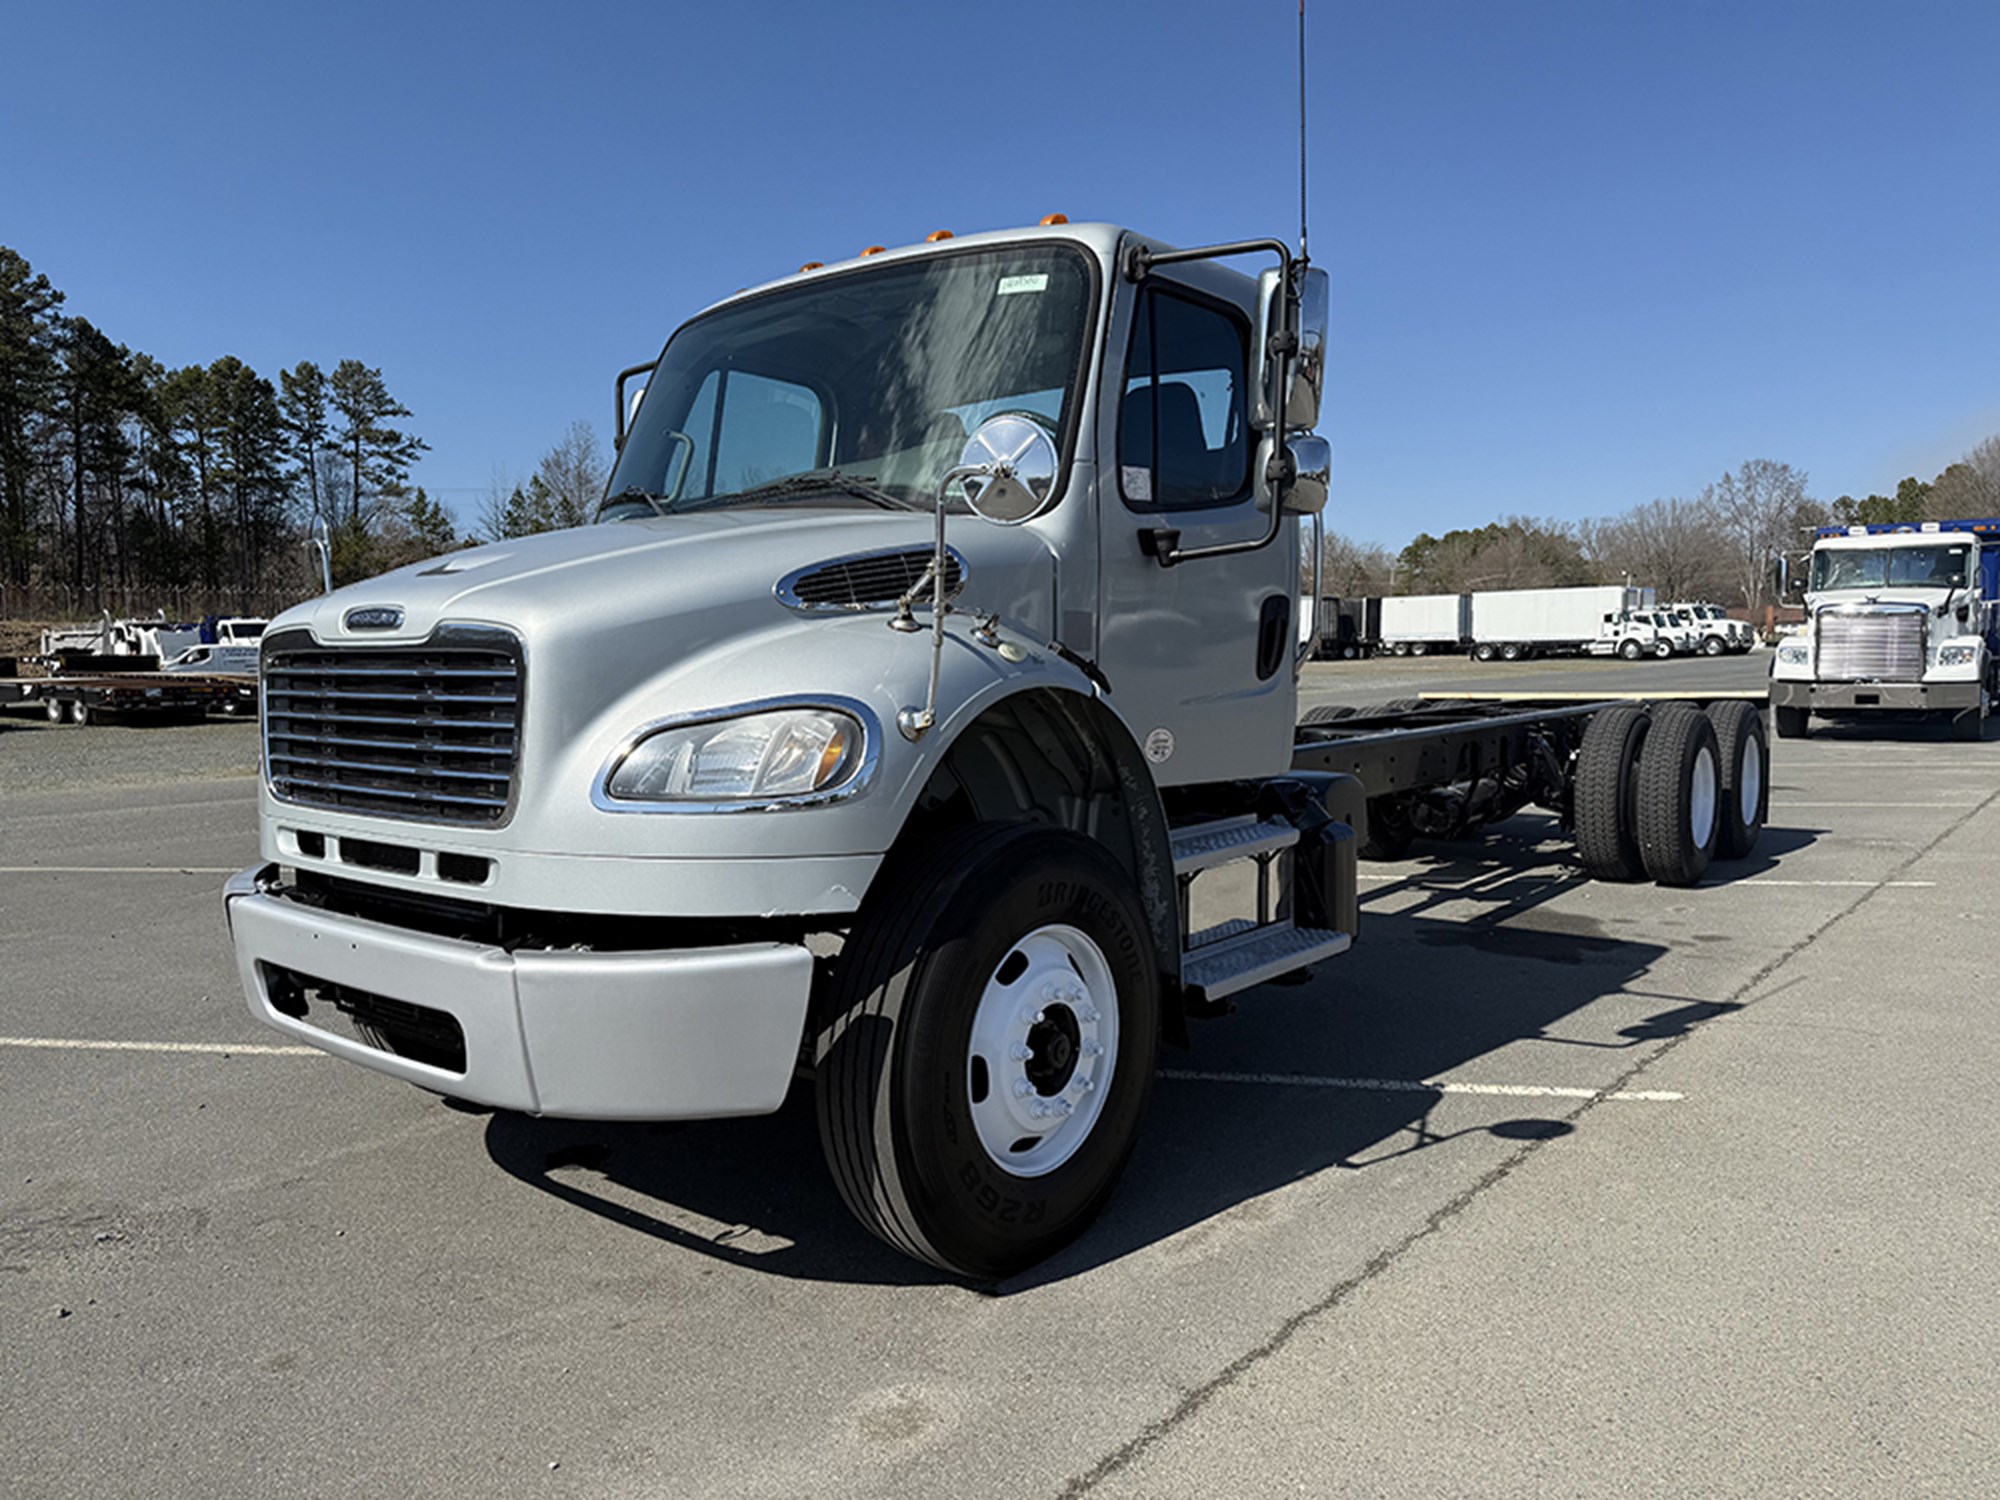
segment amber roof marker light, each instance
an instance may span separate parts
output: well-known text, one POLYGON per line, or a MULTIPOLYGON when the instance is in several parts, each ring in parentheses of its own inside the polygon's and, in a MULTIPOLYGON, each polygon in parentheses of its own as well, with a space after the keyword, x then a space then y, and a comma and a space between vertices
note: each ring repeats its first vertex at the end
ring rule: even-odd
POLYGON ((931 232, 925 238, 925 243, 934 243, 952 239, 954 236, 952 231, 945 229, 939 229, 931 232))
POLYGON ((1065 213, 1055 212, 1044 216, 1038 221, 1041 226, 1065 225, 1069 223, 1068 217, 1065 213))
POLYGON ((863 249, 860 253, 860 257, 864 258, 876 255, 885 252, 886 247, 881 245, 873 245, 863 249))

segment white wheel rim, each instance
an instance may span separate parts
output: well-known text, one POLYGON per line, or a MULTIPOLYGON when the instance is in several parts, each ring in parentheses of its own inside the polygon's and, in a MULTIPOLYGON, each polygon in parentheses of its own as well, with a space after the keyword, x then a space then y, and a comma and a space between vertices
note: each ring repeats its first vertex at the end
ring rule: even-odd
POLYGON ((1762 747, 1755 735, 1746 735, 1739 784, 1740 817, 1745 828, 1755 827, 1761 805, 1762 783, 1762 747))
POLYGON ((1713 751, 1704 745, 1698 752, 1692 769, 1689 800, 1690 814, 1690 829, 1696 848, 1706 847, 1714 833, 1718 801, 1717 761, 1713 751))
POLYGON ((1092 939, 1072 926, 1054 924, 1038 928, 1010 947, 986 983, 973 1017, 966 1064, 966 1082, 975 1132, 987 1155, 1005 1171, 1024 1178, 1045 1175, 1066 1163, 1090 1135, 1102 1111, 1115 1068, 1118 1042, 1118 996, 1107 960, 1092 939))

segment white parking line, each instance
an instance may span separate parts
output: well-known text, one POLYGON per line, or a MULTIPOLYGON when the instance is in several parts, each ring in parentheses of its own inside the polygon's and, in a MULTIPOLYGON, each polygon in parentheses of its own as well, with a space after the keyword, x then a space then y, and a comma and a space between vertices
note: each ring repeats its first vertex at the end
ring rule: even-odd
POLYGON ((1865 801, 1786 801, 1772 803, 1772 812, 1802 808, 1955 810, 1970 811, 1968 804, 1959 802, 1887 802, 1865 801))
POLYGON ((0 866, 0 874, 150 874, 223 875, 239 873, 240 867, 120 867, 35 865, 31 866, 0 866))
POLYGON ((324 1052, 312 1047, 290 1045, 131 1041, 26 1037, 0 1037, 0 1047, 24 1049, 216 1054, 220 1055, 327 1056, 324 1052))
POLYGON ((1514 1097, 1537 1097, 1628 1102, 1671 1102, 1684 1100, 1685 1094, 1665 1091, 1608 1091, 1583 1088, 1530 1085, 1486 1084, 1440 1080, 1422 1081, 1300 1075, 1281 1073, 1244 1073, 1162 1069, 1157 1076, 1170 1080, 1240 1084, 1252 1084, 1395 1093, 1415 1092, 1514 1097))
MULTIPOLYGON (((1804 888, 1933 889, 1937 882, 1920 880, 1877 881, 1869 880, 1806 880, 1759 876, 1748 876, 1735 879, 1703 880, 1695 888, 1737 888, 1749 885, 1804 888)), ((1438 882, 1427 883, 1422 888, 1428 890, 1462 890, 1475 895, 1494 881, 1488 876, 1454 877, 1447 874, 1438 882), (1454 878, 1460 880, 1458 885, 1440 883, 1454 878)), ((1518 873, 1501 877, 1500 883, 1529 880, 1552 884, 1583 883, 1587 877, 1580 872, 1553 871, 1544 874, 1518 873)), ((1427 872, 1419 871, 1410 874, 1362 872, 1357 877, 1364 882, 1399 883, 1422 879, 1427 872)))

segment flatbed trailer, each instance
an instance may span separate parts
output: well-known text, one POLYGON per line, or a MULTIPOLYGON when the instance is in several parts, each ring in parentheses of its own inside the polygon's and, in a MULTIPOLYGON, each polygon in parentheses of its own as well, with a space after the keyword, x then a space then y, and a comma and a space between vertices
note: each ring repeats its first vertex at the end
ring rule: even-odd
POLYGON ((1352 775, 1365 792, 1366 828, 1360 829, 1362 858, 1398 859, 1417 836, 1455 839, 1537 805, 1554 814, 1577 844, 1580 862, 1596 878, 1687 885, 1700 878, 1712 858, 1740 858, 1752 852, 1769 810, 1768 744, 1758 692, 1704 694, 1427 696, 1356 709, 1328 705, 1307 712, 1294 739, 1294 772, 1352 775))
POLYGON ((255 680, 136 672, 77 677, 14 678, 0 681, 0 703, 39 703, 52 723, 79 725, 106 719, 151 723, 200 721, 212 711, 227 715, 242 714, 246 700, 254 714, 255 680))

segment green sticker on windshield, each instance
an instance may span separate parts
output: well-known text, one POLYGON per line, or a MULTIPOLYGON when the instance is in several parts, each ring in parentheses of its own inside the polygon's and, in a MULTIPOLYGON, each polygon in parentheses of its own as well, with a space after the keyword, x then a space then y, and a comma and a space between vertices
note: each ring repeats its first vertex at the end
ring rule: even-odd
POLYGON ((1038 274, 1016 275, 1004 277, 999 281, 997 294, 1003 296, 1016 294, 1039 293, 1046 289, 1049 278, 1047 272, 1038 274))

